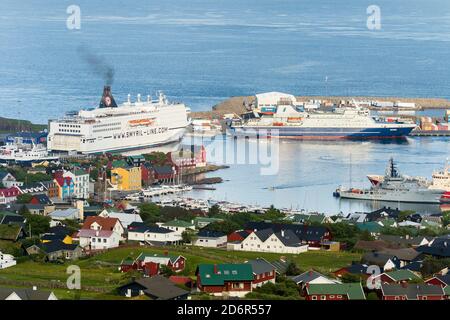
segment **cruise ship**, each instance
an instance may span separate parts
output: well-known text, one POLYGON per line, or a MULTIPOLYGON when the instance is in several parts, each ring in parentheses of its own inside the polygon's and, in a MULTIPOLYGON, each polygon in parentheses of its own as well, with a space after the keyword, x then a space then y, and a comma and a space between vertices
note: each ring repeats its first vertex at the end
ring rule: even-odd
POLYGON ((373 182, 370 178, 372 185, 370 189, 361 189, 351 188, 347 189, 340 186, 333 195, 341 198, 350 199, 396 202, 434 204, 446 203, 450 200, 446 196, 445 190, 439 189, 430 189, 427 181, 400 175, 392 158, 389 161, 384 177, 375 184, 373 182))
POLYGON ((406 123, 398 121, 394 122, 390 122, 371 116, 369 109, 358 107, 346 107, 338 108, 333 111, 299 111, 293 106, 289 105, 277 106, 277 111, 271 116, 260 114, 254 111, 248 118, 233 122, 229 124, 230 134, 234 136, 255 137, 268 137, 319 140, 350 139, 378 139, 399 138, 407 136, 417 126, 412 123, 406 123))
POLYGON ((154 101, 148 95, 146 101, 142 101, 139 94, 136 102, 131 102, 128 94, 128 101, 118 106, 113 98, 110 86, 105 86, 101 100, 98 108, 85 110, 68 114, 62 119, 49 121, 49 132, 47 140, 47 148, 51 151, 75 152, 85 154, 96 154, 108 152, 118 152, 162 145, 181 140, 190 122, 189 115, 190 109, 181 103, 170 103, 160 91, 158 99, 154 101))

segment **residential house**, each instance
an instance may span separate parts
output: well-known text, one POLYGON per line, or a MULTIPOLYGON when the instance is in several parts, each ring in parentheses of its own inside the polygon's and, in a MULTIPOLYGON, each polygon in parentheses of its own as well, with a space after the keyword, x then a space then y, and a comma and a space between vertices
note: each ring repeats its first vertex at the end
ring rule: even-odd
POLYGON ((73 190, 72 197, 80 199, 88 199, 89 197, 89 184, 90 182, 89 177, 89 173, 85 171, 80 169, 75 169, 77 170, 69 171, 64 171, 63 176, 64 177, 69 177, 73 182, 73 190))
POLYGON ((74 237, 74 239, 78 240, 80 245, 83 249, 90 250, 104 250, 119 247, 120 242, 121 238, 118 233, 110 230, 94 229, 80 229, 78 233, 74 237))
POLYGON ((422 282, 422 278, 420 277, 415 273, 409 270, 403 270, 396 270, 388 272, 385 272, 377 276, 372 277, 375 281, 379 279, 381 283, 396 283, 398 284, 412 282, 416 283, 418 282, 422 282))
POLYGON ((360 276, 362 278, 367 278, 372 274, 368 272, 368 265, 355 262, 352 262, 352 264, 346 267, 338 269, 332 273, 337 277, 340 278, 347 274, 360 276))
POLYGON ((445 288, 446 287, 450 286, 450 273, 446 273, 448 274, 442 275, 436 274, 431 278, 425 281, 425 283, 433 285, 438 285, 445 288))
POLYGON ((250 222, 246 224, 244 229, 256 231, 266 229, 272 229, 276 234, 282 230, 291 230, 298 238, 302 244, 307 244, 310 250, 320 249, 322 242, 327 241, 332 241, 332 236, 330 231, 328 228, 321 226, 312 226, 301 224, 285 224, 262 222, 250 222))
POLYGON ((340 283, 340 281, 338 280, 332 279, 318 272, 313 270, 309 270, 299 275, 288 277, 293 281, 300 287, 304 290, 306 286, 310 285, 311 284, 333 284, 340 283))
POLYGON ((52 292, 43 291, 39 290, 35 287, 32 289, 26 289, 8 288, 0 287, 0 300, 58 300, 54 293, 52 292))
POLYGON ((23 216, 22 215, 7 211, 3 211, 5 212, 0 212, 0 225, 2 224, 4 225, 17 224, 23 227, 25 226, 26 218, 23 216))
POLYGON ((46 216, 53 212, 55 210, 55 206, 52 204, 35 204, 30 203, 26 204, 13 204, 9 205, 9 209, 13 211, 20 214, 21 210, 27 209, 29 213, 37 215, 46 216))
POLYGON ((254 288, 259 287, 267 283, 275 283, 276 275, 276 270, 274 266, 266 260, 262 258, 258 258, 244 262, 252 266, 253 277, 252 286, 254 288))
POLYGON ((155 181, 162 182, 168 182, 173 181, 174 177, 175 179, 176 173, 175 168, 169 165, 159 166, 153 166, 152 169, 152 177, 153 175, 155 181))
POLYGON ((49 231, 41 236, 40 239, 42 243, 48 243, 54 241, 60 241, 66 244, 71 244, 73 243, 72 232, 68 229, 66 227, 60 226, 50 227, 49 231))
POLYGON ((166 228, 163 228, 156 225, 154 226, 148 226, 142 223, 134 222, 128 226, 128 240, 133 241, 138 241, 156 245, 176 244, 182 241, 182 237, 175 232, 166 228))
POLYGON ((390 254, 386 254, 378 252, 370 252, 363 255, 362 262, 369 265, 376 265, 380 267, 382 271, 389 271, 393 269, 398 269, 400 266, 400 260, 395 256, 390 254))
POLYGON ((63 172, 59 171, 57 172, 56 172, 54 176, 54 180, 58 189, 58 193, 57 198, 62 199, 64 200, 73 196, 74 192, 74 184, 73 180, 69 177, 65 177, 63 176, 63 172))
POLYGON ((254 277, 252 267, 250 264, 199 264, 196 270, 197 282, 197 287, 200 291, 217 296, 223 296, 242 297, 252 291, 252 284, 254 277))
POLYGON ((25 237, 25 232, 22 225, 16 224, 0 224, 0 240, 6 240, 15 242, 25 237))
POLYGON ((196 229, 201 229, 205 227, 211 223, 224 221, 223 220, 223 219, 218 218, 202 217, 195 217, 192 222, 192 224, 194 224, 196 229))
POLYGON ((389 207, 383 207, 383 208, 376 210, 366 214, 366 221, 376 221, 388 218, 396 220, 398 219, 401 210, 397 209, 398 208, 393 209, 389 207))
POLYGON ((195 225, 192 223, 181 220, 176 219, 171 221, 163 223, 157 223, 157 225, 161 227, 166 228, 175 232, 180 235, 184 232, 188 230, 195 230, 195 225))
POLYGON ((44 181, 40 183, 44 186, 47 196, 51 199, 58 198, 59 196, 59 189, 60 189, 59 185, 56 180, 52 180, 48 181, 44 181))
POLYGON ((310 284, 305 287, 306 292, 305 295, 306 300, 364 300, 366 299, 361 283, 356 283, 328 284, 310 284))
POLYGON ((159 265, 159 266, 163 265, 166 266, 175 272, 179 272, 184 270, 185 266, 186 258, 180 255, 169 255, 168 253, 162 254, 151 254, 141 253, 134 262, 135 266, 136 266, 136 270, 143 270, 146 264, 151 262, 159 265))
POLYGON ((395 256, 399 259, 400 263, 400 267, 403 267, 415 261, 418 261, 423 260, 424 256, 425 255, 421 253, 412 248, 403 248, 395 249, 389 248, 385 248, 381 250, 378 252, 390 255, 395 256))
POLYGON ((124 228, 118 218, 108 217, 95 216, 91 216, 86 218, 81 229, 93 230, 102 231, 111 231, 115 233, 119 236, 119 239, 124 239, 124 228))
POLYGON ((14 187, 19 187, 23 185, 23 182, 17 181, 15 177, 10 173, 5 171, 0 171, 0 185, 3 185, 3 189, 4 188, 8 189, 14 187))
POLYGON ((241 242, 249 236, 252 232, 251 230, 239 230, 241 231, 236 231, 232 233, 227 236, 227 240, 230 244, 232 242, 236 242, 240 243, 241 242))
POLYGON ((131 156, 128 156, 126 160, 128 164, 128 165, 132 166, 139 167, 145 163, 145 157, 142 155, 135 155, 131 156))
POLYGON ((140 166, 141 168, 141 177, 142 183, 144 187, 147 187, 155 183, 155 178, 154 174, 153 167, 151 164, 146 162, 140 166))
POLYGON ((124 229, 127 229, 130 224, 134 222, 142 223, 143 222, 141 216, 137 213, 131 213, 119 212, 111 210, 106 210, 105 208, 98 216, 102 217, 117 218, 120 222, 124 229))
POLYGON ((428 244, 429 243, 431 239, 427 238, 429 237, 419 236, 414 237, 407 235, 403 236, 389 235, 381 235, 380 234, 379 239, 388 243, 392 246, 395 247, 416 247, 428 244))
POLYGON ((437 285, 421 284, 411 284, 405 283, 399 284, 385 283, 381 283, 381 294, 383 300, 445 300, 445 295, 444 291, 442 287, 437 285))
POLYGON ((304 245, 292 230, 280 230, 279 232, 275 232, 271 229, 261 229, 263 230, 254 231, 241 242, 231 243, 227 246, 229 250, 242 251, 272 252, 275 253, 285 253, 296 254, 308 251, 308 245, 304 245))
POLYGON ((37 194, 33 195, 29 203, 32 204, 50 205, 54 204, 53 203, 47 195, 48 194, 43 193, 41 194, 37 194))
POLYGON ((449 258, 450 256, 450 235, 446 235, 448 236, 444 236, 433 239, 432 241, 425 245, 420 246, 416 248, 417 251, 422 253, 426 255, 430 255, 433 256, 437 258, 449 258))
POLYGON ((196 236, 196 237, 192 243, 194 246, 218 248, 227 246, 227 235, 224 233, 217 231, 208 230, 204 229, 201 229, 196 236))
POLYGON ((169 280, 173 282, 175 284, 179 286, 181 286, 180 285, 190 289, 193 288, 194 284, 194 282, 190 277, 186 276, 183 276, 173 275, 169 277, 169 280))
POLYGON ((122 167, 116 167, 111 170, 111 183, 116 186, 117 190, 126 191, 130 191, 139 190, 142 188, 141 171, 141 167, 127 166, 122 167))
POLYGON ((143 278, 135 280, 128 284, 122 286, 118 288, 119 294, 126 297, 134 297, 139 296, 146 295, 152 299, 157 300, 185 300, 189 296, 189 292, 176 286, 173 282, 166 278, 160 275, 156 275, 149 278, 143 278))
POLYGON ((32 195, 42 193, 46 193, 47 191, 45 186, 41 183, 36 183, 32 184, 29 184, 18 187, 16 188, 19 188, 21 193, 24 194, 28 194, 32 195))
POLYGON ((203 145, 199 146, 195 145, 183 145, 180 149, 174 152, 170 152, 168 156, 175 167, 177 172, 186 169, 190 169, 198 167, 206 167, 206 150, 203 145))
POLYGON ((29 255, 38 254, 44 254, 47 261, 66 260, 75 260, 81 258, 83 255, 83 250, 79 245, 75 244, 67 244, 61 241, 53 241, 46 243, 42 243, 38 245, 33 245, 27 248, 26 250, 29 255))
POLYGON ((17 262, 16 261, 13 255, 2 253, 0 250, 0 270, 3 269, 5 269, 16 265, 17 262))
POLYGON ((0 189, 0 204, 6 204, 15 202, 17 199, 17 195, 18 197, 21 193, 20 189, 17 187, 13 187, 9 188, 4 188, 0 189))
POLYGON ((364 231, 368 232, 373 236, 377 237, 381 232, 381 231, 383 228, 384 227, 382 223, 373 221, 371 222, 356 223, 355 225, 360 231, 364 231))

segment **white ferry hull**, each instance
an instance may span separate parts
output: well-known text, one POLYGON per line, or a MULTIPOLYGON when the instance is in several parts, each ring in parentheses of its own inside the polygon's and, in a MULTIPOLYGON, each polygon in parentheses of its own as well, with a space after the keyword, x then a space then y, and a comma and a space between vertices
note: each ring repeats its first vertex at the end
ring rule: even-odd
POLYGON ((85 154, 96 154, 110 152, 123 152, 154 147, 173 143, 181 140, 189 126, 188 109, 184 104, 169 104, 161 94, 158 102, 149 101, 133 103, 129 102, 115 107, 101 107, 96 109, 80 111, 77 116, 61 120, 49 121, 49 134, 47 140, 47 146, 48 150, 64 152, 75 152, 85 154))

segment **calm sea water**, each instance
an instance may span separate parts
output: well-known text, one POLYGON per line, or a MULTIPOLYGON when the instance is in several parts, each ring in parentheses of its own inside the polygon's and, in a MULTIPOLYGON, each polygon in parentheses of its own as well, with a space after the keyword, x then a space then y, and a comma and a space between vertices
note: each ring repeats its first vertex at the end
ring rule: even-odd
POLYGON ((272 204, 279 208, 303 209, 333 214, 340 212, 366 211, 386 206, 407 210, 411 209, 421 213, 436 213, 442 211, 438 205, 425 205, 344 200, 333 198, 332 193, 339 185, 357 187, 369 187, 368 174, 384 174, 388 160, 393 156, 401 173, 410 176, 422 176, 430 179, 433 171, 442 168, 446 159, 450 154, 450 146, 448 138, 410 138, 402 142, 380 142, 376 141, 358 142, 345 141, 341 142, 324 142, 280 141, 273 157, 262 158, 262 163, 246 164, 250 160, 239 162, 243 154, 252 152, 258 144, 265 150, 266 141, 249 140, 247 145, 227 137, 217 139, 214 143, 206 139, 193 141, 207 145, 208 160, 221 164, 229 164, 231 168, 209 173, 207 177, 220 176, 224 179, 223 183, 214 185, 215 191, 195 190, 188 195, 195 198, 212 199, 267 206, 272 204), (273 168, 279 168, 271 174, 263 174, 261 168, 268 168, 270 163, 279 163, 273 168))
MULTIPOLYGON (((0 8, 0 116, 22 118, 42 124, 69 111, 97 105, 105 82, 102 72, 85 60, 87 55, 100 64, 110 66, 114 71, 113 92, 118 101, 124 101, 128 93, 145 95, 161 89, 173 100, 186 102, 193 110, 208 110, 214 104, 231 96, 246 95, 275 90, 304 95, 354 95, 436 97, 450 98, 448 87, 450 72, 450 2, 446 0, 376 0, 381 10, 381 30, 373 31, 366 29, 367 8, 374 1, 356 0, 341 1, 327 0, 304 1, 298 0, 165 0, 107 1, 70 0, 27 1, 1 0, 0 8), (73 4, 79 5, 81 10, 81 30, 66 29, 67 7, 73 4)), ((366 209, 368 205, 338 201, 330 195, 339 184, 365 185, 365 174, 382 173, 387 159, 393 155, 403 172, 412 175, 430 176, 432 171, 442 165, 449 152, 447 139, 426 139, 409 139, 405 144, 357 143, 323 143, 283 142, 280 146, 280 168, 277 175, 261 176, 257 165, 235 165, 218 173, 227 180, 212 192, 195 192, 197 196, 286 207, 290 206, 329 212, 366 209)))
POLYGON ((374 1, 358 0, 339 1, 331 0, 215 0, 137 0, 133 1, 115 0, 105 1, 71 0, 25 1, 2 0, 0 6, 0 116, 18 117, 44 123, 51 117, 61 116, 64 112, 97 105, 105 81, 85 60, 80 52, 89 52, 114 68, 113 91, 118 101, 124 101, 129 92, 133 95, 153 93, 159 89, 164 90, 170 98, 186 102, 194 110, 204 110, 227 97, 276 90, 308 95, 357 95, 435 97, 450 97, 448 88, 450 63, 450 3, 446 0, 379 0, 375 2, 381 8, 381 30, 373 31, 366 29, 367 9, 374 1), (67 6, 77 4, 81 10, 81 30, 66 29, 67 6))

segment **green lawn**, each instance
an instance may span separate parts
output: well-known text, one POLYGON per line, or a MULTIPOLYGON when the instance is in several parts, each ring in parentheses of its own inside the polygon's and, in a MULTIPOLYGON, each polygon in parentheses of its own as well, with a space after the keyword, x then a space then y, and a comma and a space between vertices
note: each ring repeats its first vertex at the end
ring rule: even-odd
MULTIPOLYGON (((362 257, 359 253, 312 251, 296 255, 284 255, 268 253, 225 251, 227 250, 183 246, 175 247, 137 247, 124 247, 111 250, 93 257, 63 264, 44 263, 29 261, 22 262, 15 266, 4 270, 0 270, 0 286, 12 285, 23 286, 29 286, 36 285, 41 288, 55 288, 55 283, 64 284, 68 276, 66 272, 68 266, 72 264, 78 265, 81 270, 81 299, 110 299, 121 298, 113 294, 113 290, 123 283, 127 281, 126 276, 118 271, 121 260, 127 257, 135 258, 142 252, 163 254, 166 250, 171 254, 180 254, 187 258, 186 270, 182 273, 193 277, 197 264, 204 263, 243 262, 247 260, 262 257, 270 261, 277 260, 282 256, 295 261, 302 270, 313 268, 324 273, 328 273, 349 264, 354 260, 358 260, 362 257), (99 288, 102 292, 96 292, 93 288, 99 288)), ((52 289, 60 299, 74 299, 74 292, 64 289, 52 289)))

